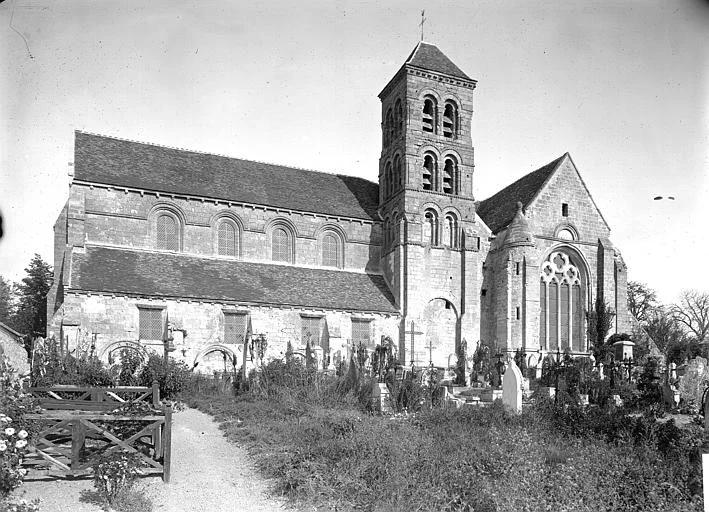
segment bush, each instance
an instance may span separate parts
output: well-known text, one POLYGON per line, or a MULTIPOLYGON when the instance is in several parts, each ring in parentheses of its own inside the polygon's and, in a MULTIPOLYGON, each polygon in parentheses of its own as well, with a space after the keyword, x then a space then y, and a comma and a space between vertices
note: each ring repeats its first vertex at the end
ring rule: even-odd
POLYGON ((191 378, 192 373, 185 363, 176 360, 172 358, 168 358, 168 365, 166 370, 163 357, 157 354, 151 354, 146 364, 139 373, 138 380, 140 385, 150 387, 153 382, 157 380, 159 386, 161 399, 175 399, 180 392, 187 388, 191 378))
POLYGON ((0 512, 39 512, 40 509, 39 506, 40 501, 38 499, 30 502, 25 501, 27 500, 22 500, 15 502, 0 502, 0 512))
POLYGON ((103 455, 96 460, 93 465, 93 483, 99 494, 107 505, 111 506, 119 495, 132 487, 137 476, 140 465, 140 459, 136 454, 123 452, 114 452, 107 455, 103 455))
POLYGON ((32 369, 32 384, 39 387, 60 384, 84 386, 93 386, 104 387, 114 385, 109 371, 92 351, 77 351, 79 358, 67 353, 55 338, 49 338, 39 345, 40 349, 35 353, 35 359, 32 369))
POLYGON ((26 473, 25 469, 21 467, 21 461, 24 457, 28 449, 28 444, 36 427, 25 420, 24 415, 36 410, 36 402, 31 395, 25 393, 15 371, 10 365, 5 356, 0 356, 0 499, 7 497, 11 491, 20 486, 26 473))

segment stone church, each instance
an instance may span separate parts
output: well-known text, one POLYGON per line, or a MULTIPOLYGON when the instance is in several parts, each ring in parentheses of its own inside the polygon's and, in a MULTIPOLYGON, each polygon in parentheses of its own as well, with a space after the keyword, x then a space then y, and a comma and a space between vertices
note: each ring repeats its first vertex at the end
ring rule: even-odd
POLYGON ((420 42, 379 94, 382 106, 382 147, 377 183, 358 178, 288 167, 80 132, 75 133, 74 171, 68 199, 54 226, 54 284, 48 296, 48 332, 72 346, 88 338, 101 358, 111 358, 122 346, 162 352, 166 338, 173 356, 208 372, 252 361, 243 341, 263 334, 268 343, 266 357, 282 357, 289 341, 297 354, 309 341, 323 365, 345 359, 359 344, 372 348, 386 335, 397 341, 399 360, 405 364, 453 366, 462 339, 471 353, 480 343, 509 353, 523 347, 533 367, 548 353, 567 350, 576 354, 587 353, 586 313, 598 298, 617 311, 613 333, 630 330, 626 305, 626 266, 609 239, 610 230, 568 152, 480 202, 474 198, 474 152, 471 128, 475 82, 432 44, 420 42))

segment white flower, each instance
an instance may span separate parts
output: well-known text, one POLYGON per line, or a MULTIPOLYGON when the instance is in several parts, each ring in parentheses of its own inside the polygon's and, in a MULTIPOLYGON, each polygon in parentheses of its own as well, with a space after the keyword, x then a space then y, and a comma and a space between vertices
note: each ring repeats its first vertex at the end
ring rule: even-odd
POLYGON ((20 430, 18 433, 18 437, 21 439, 25 439, 28 437, 28 433, 24 430, 20 430))
POLYGON ((19 440, 15 443, 15 447, 18 448, 23 448, 27 445, 27 441, 25 440, 19 440))
POLYGON ((27 470, 23 468, 21 468, 20 470, 19 468, 19 473, 23 476, 25 476, 27 474, 27 470))
POLYGON ((1 443, 0 444, 0 452, 5 451, 7 449, 7 445, 3 442, 1 443))
POLYGON ((4 416, 0 417, 0 421, 8 423, 12 422, 12 418, 8 416, 2 415, 4 416))
POLYGON ((5 429, 4 432, 7 436, 11 436, 15 434, 15 429, 11 427, 9 427, 5 429))

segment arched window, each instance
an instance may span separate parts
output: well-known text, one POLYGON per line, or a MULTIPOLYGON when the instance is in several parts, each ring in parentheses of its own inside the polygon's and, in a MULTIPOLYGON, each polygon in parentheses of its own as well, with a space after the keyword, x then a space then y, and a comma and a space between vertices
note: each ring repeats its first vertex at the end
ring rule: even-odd
POLYGON ((401 181, 401 158, 398 154, 394 158, 394 171, 393 175, 394 177, 394 181, 392 187, 394 193, 398 192, 401 187, 402 182, 401 181))
POLYGON ((156 245, 157 249, 176 251, 180 251, 180 234, 178 221, 173 215, 166 213, 161 213, 157 216, 156 223, 156 245))
POLYGON ((436 211, 431 209, 426 210, 424 215, 423 238, 423 242, 434 246, 437 245, 438 237, 438 217, 436 211))
POLYGON ((458 194, 458 165, 456 159, 449 155, 445 160, 442 184, 443 192, 447 194, 458 194))
POLYGON ((389 198, 392 194, 393 184, 392 170, 392 166, 391 162, 387 162, 385 169, 384 188, 384 195, 385 199, 389 198))
POLYGON ((225 256, 238 256, 238 229, 232 221, 228 220, 222 220, 218 226, 218 254, 225 256))
POLYGON ((393 112, 390 107, 387 111, 385 121, 385 145, 389 145, 393 139, 394 123, 393 116, 393 112))
POLYGON ((567 349, 578 352, 585 351, 584 307, 586 296, 586 288, 584 275, 565 252, 553 252, 542 265, 540 285, 540 344, 543 349, 553 351, 559 350, 563 351, 567 349))
POLYGON ((445 103, 443 118, 443 136, 449 138, 457 138, 459 129, 458 110, 456 103, 450 100, 445 103))
POLYGON ((458 246, 458 224, 457 217, 454 213, 449 213, 445 215, 444 230, 444 245, 449 247, 454 248, 458 246))
POLYGON ((422 131, 430 133, 437 133, 438 115, 436 99, 432 96, 425 96, 422 114, 422 131))
POLYGON ((341 267, 341 243, 338 236, 330 232, 326 232, 323 236, 321 241, 322 257, 322 265, 329 267, 341 267))
POLYGON ((396 133, 397 137, 403 133, 404 129, 404 119, 402 105, 401 100, 397 99, 395 106, 395 111, 396 133))
POLYGON ((281 226, 275 226, 272 231, 272 261, 291 263, 293 262, 293 250, 292 237, 289 231, 285 228, 281 226))
POLYGON ((431 153, 427 153, 424 155, 423 174, 423 182, 422 186, 423 190, 434 190, 436 181, 436 157, 431 153))

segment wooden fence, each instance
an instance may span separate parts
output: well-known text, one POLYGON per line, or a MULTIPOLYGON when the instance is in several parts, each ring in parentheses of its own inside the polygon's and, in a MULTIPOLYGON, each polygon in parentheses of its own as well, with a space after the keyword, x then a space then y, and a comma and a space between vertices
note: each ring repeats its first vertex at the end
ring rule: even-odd
POLYGON ((28 479, 62 476, 78 477, 91 474, 91 467, 97 456, 122 451, 135 453, 143 463, 140 474, 161 474, 165 483, 169 482, 170 474, 172 413, 171 405, 161 405, 158 386, 155 382, 152 387, 132 387, 124 386, 101 388, 58 385, 47 387, 29 388, 30 393, 39 400, 41 411, 37 413, 27 414, 26 418, 41 423, 40 431, 30 446, 29 455, 22 464, 29 468, 28 479), (121 407, 130 402, 144 402, 150 405, 150 412, 137 412, 123 411, 121 407))

